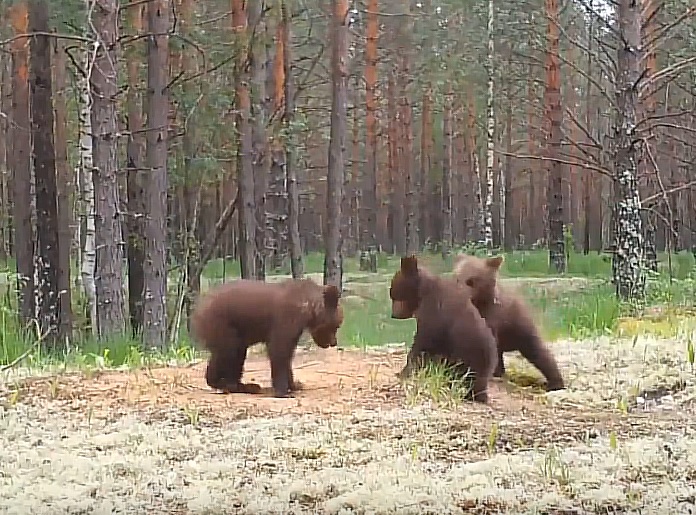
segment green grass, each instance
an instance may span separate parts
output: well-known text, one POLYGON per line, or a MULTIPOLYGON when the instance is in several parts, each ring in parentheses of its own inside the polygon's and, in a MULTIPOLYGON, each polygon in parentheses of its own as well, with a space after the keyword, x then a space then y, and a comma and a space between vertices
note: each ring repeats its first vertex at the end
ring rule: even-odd
MULTIPOLYGON (((696 298, 696 275, 693 256, 685 252, 671 256, 672 279, 668 278, 670 266, 666 255, 659 255, 659 274, 649 279, 647 304, 640 309, 620 305, 609 282, 611 263, 607 256, 594 253, 588 255, 574 254, 570 256, 567 277, 574 281, 556 281, 548 269, 548 255, 546 251, 526 251, 507 254, 501 273, 504 278, 514 280, 517 290, 528 299, 545 336, 549 340, 564 338, 588 338, 603 335, 627 335, 652 332, 664 336, 677 336, 694 327, 692 311, 696 298)), ((4 279, 0 280, 0 366, 10 363, 26 353, 21 365, 70 364, 87 367, 142 366, 166 360, 189 361, 196 353, 183 328, 178 345, 164 352, 144 352, 136 340, 126 337, 105 342, 95 342, 90 336, 74 342, 68 352, 58 355, 47 353, 31 339, 25 338, 16 321, 16 301, 10 289, 14 286, 11 272, 13 264, 4 269, 4 279)), ((343 300, 345 320, 339 334, 339 345, 347 347, 365 347, 404 342, 410 346, 415 329, 415 320, 395 320, 390 317, 389 281, 399 266, 399 258, 382 254, 378 258, 378 274, 360 272, 357 258, 346 259, 344 275, 346 292, 343 300)), ((208 264, 203 274, 209 283, 240 276, 238 262, 215 260, 208 264)), ((451 272, 452 258, 444 260, 438 254, 423 254, 419 259, 434 273, 451 272)), ((305 256, 305 271, 309 274, 321 274, 323 270, 323 256, 315 253, 305 256)), ((78 327, 84 326, 83 301, 79 295, 73 294, 78 327)), ((288 274, 289 270, 283 269, 269 275, 288 274)))

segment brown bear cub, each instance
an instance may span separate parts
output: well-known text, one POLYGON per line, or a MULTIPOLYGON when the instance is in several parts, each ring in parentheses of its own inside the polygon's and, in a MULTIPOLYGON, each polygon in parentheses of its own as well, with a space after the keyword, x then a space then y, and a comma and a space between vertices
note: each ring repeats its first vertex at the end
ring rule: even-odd
POLYGON ((475 401, 486 403, 488 399, 488 384, 497 362, 496 344, 493 335, 467 295, 468 288, 464 288, 453 280, 434 276, 418 266, 417 257, 401 258, 401 267, 391 280, 390 297, 392 301, 392 318, 401 319, 416 318, 417 326, 413 345, 407 357, 406 365, 399 375, 403 377, 408 376, 415 366, 415 362, 424 358, 443 360, 456 365, 459 370, 469 369, 474 374, 473 397, 475 401))
POLYGON ((270 362, 273 389, 276 397, 288 397, 301 386, 293 378, 292 362, 299 338, 306 329, 321 349, 337 346, 336 334, 343 321, 343 312, 339 304, 340 292, 335 286, 321 286, 309 279, 272 283, 250 280, 239 280, 215 287, 198 301, 191 318, 191 330, 195 339, 211 353, 206 372, 206 382, 211 387, 229 393, 258 393, 262 390, 258 384, 241 382, 248 347, 265 341, 270 362))
POLYGON ((494 376, 501 378, 505 371, 503 356, 505 352, 518 351, 544 375, 547 381, 546 391, 564 389, 564 382, 553 354, 543 341, 526 304, 521 298, 498 284, 498 272, 504 260, 503 256, 484 258, 468 255, 460 255, 455 258, 453 270, 456 280, 472 289, 472 301, 491 329, 497 341, 498 353, 497 365, 494 376))

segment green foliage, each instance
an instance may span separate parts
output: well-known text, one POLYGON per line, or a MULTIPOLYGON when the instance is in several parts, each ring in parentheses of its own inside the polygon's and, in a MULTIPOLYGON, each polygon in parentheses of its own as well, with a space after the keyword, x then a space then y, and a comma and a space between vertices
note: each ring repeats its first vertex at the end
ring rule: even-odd
MULTIPOLYGON (((669 259, 664 255, 659 256, 660 266, 657 274, 648 280, 648 296, 644 306, 623 306, 617 300, 609 279, 611 268, 609 256, 593 253, 586 255, 570 252, 568 274, 560 278, 549 274, 547 250, 508 253, 501 271, 503 278, 528 300, 545 337, 551 341, 561 338, 583 339, 604 335, 631 336, 650 333, 665 337, 680 337, 693 329, 693 306, 696 299, 696 274, 691 253, 680 253, 671 257, 673 278, 669 278, 669 259)), ((0 268, 0 282, 3 286, 0 298, 0 367, 21 358, 20 366, 38 367, 59 363, 90 368, 121 366, 132 367, 148 366, 166 360, 189 361, 199 353, 189 340, 184 323, 179 335, 178 344, 164 353, 148 352, 130 336, 100 343, 85 335, 84 309, 77 309, 83 304, 82 296, 74 289, 77 336, 66 353, 57 354, 46 351, 25 335, 17 320, 12 269, 15 264, 8 264, 4 270, 0 268)), ((377 274, 359 272, 359 258, 345 258, 344 324, 339 332, 339 345, 347 347, 369 347, 390 344, 410 345, 415 331, 415 320, 392 320, 389 286, 392 275, 399 267, 399 256, 379 254, 377 274)), ((209 262, 203 273, 202 283, 204 291, 210 284, 239 277, 239 265, 236 261, 219 259, 209 262)), ((446 260, 436 253, 423 253, 419 260, 434 273, 449 274, 452 268, 452 256, 463 251, 480 254, 482 250, 472 246, 464 249, 456 249, 446 260)), ((324 255, 313 253, 305 256, 306 274, 321 283, 324 255)), ((269 272, 269 280, 289 276, 289 264, 284 264, 279 271, 269 272)))

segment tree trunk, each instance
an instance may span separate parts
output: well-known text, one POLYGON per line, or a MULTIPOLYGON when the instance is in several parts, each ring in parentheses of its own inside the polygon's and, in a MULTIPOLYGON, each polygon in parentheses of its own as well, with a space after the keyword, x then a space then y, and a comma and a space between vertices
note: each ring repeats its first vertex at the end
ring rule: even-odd
POLYGON ((11 228, 11 216, 12 202, 10 192, 11 183, 9 169, 10 171, 10 155, 9 148, 11 148, 10 133, 10 125, 7 118, 12 115, 6 103, 11 97, 9 84, 10 74, 7 66, 8 60, 2 59, 0 62, 0 112, 8 114, 8 117, 4 116, 0 117, 0 259, 5 265, 10 254, 11 228))
MULTIPOLYGON (((366 43, 365 52, 366 130, 366 164, 362 173, 360 210, 359 214, 361 234, 361 250, 371 252, 377 243, 377 157, 377 111, 378 107, 376 95, 378 75, 377 69, 379 28, 378 9, 378 0, 368 0, 367 9, 366 43)), ((370 271, 377 272, 375 259, 374 266, 370 271)))
POLYGON ((422 101, 421 130, 420 170, 421 188, 419 201, 420 205, 420 219, 421 239, 424 244, 432 243, 433 234, 431 210, 431 193, 432 187, 430 174, 431 170, 432 148, 433 143, 432 126, 432 85, 428 84, 423 94, 422 101))
MULTIPOLYGON (((34 285, 34 231, 32 223, 31 136, 30 130, 28 69, 29 61, 29 38, 17 38, 11 43, 12 59, 12 122, 11 137, 12 141, 11 158, 12 166, 14 243, 18 281, 18 302, 20 309, 20 317, 22 324, 26 326, 35 316, 34 285)), ((28 30, 28 15, 26 2, 22 1, 14 5, 11 11, 12 24, 15 35, 26 34, 28 30)))
POLYGON ((445 96, 444 100, 443 123, 443 150, 442 173, 442 189, 441 194, 442 204, 442 238, 441 249, 443 260, 450 254, 453 241, 453 229, 452 210, 453 206, 452 187, 453 151, 452 108, 454 95, 450 85, 449 90, 445 96))
POLYGON ((30 70, 29 76, 33 150, 37 219, 37 238, 36 267, 38 278, 38 325, 40 333, 47 344, 55 346, 60 338, 60 306, 58 276, 60 261, 58 226, 56 168, 53 133, 54 123, 52 96, 51 57, 51 40, 49 36, 48 13, 48 3, 44 0, 29 0, 29 32, 43 32, 30 39, 30 70))
POLYGON ((494 0, 488 0, 488 43, 487 66, 488 83, 487 102, 487 142, 486 165, 486 193, 484 205, 484 219, 483 230, 481 236, 482 244, 486 249, 491 249, 493 245, 492 228, 493 181, 495 160, 495 131, 496 133, 494 102, 495 96, 494 73, 495 46, 494 43, 495 11, 494 0))
POLYGON ((292 278, 302 278, 304 274, 303 258, 299 226, 299 192, 295 151, 296 147, 296 131, 293 127, 295 108, 294 97, 295 93, 294 72, 292 65, 292 39, 291 15, 287 0, 282 0, 281 6, 284 31, 283 36, 283 45, 284 91, 285 103, 284 120, 287 137, 285 148, 285 160, 288 203, 288 231, 292 278))
POLYGON ((254 176, 253 147, 253 136, 251 124, 251 101, 249 87, 251 77, 247 69, 247 59, 249 42, 247 8, 243 0, 232 0, 232 17, 233 29, 235 33, 237 58, 236 67, 236 90, 235 107, 237 112, 236 125, 238 137, 237 155, 238 171, 238 183, 240 203, 238 212, 239 228, 239 246, 241 274, 242 278, 254 278, 258 276, 256 269, 257 262, 256 233, 255 180, 254 176))
POLYGON ((72 227, 73 223, 71 198, 73 193, 73 174, 68 162, 67 145, 67 135, 66 74, 65 44, 55 38, 52 42, 54 53, 53 65, 54 69, 54 88, 55 132, 54 136, 57 179, 57 207, 58 215, 59 257, 58 277, 60 316, 60 334, 69 339, 72 332, 71 283, 71 261, 72 227))
POLYGON ((167 170, 169 91, 168 92, 169 26, 170 0, 152 0, 147 4, 148 30, 153 35, 148 38, 148 123, 146 155, 148 179, 144 187, 146 211, 144 256, 143 321, 143 338, 148 346, 162 349, 166 345, 167 337, 166 303, 167 283, 166 247, 167 243, 167 191, 168 185, 167 170))
POLYGON ((547 35, 545 101, 545 118, 544 125, 549 132, 545 135, 546 145, 546 154, 548 158, 548 176, 547 199, 549 227, 549 264, 558 273, 564 273, 566 269, 566 259, 564 234, 563 185, 563 165, 558 161, 560 157, 562 134, 562 119, 559 44, 560 35, 559 31, 558 0, 546 0, 545 8, 548 20, 547 35))
MULTIPOLYGON (((95 205, 93 173, 94 165, 92 129, 92 100, 90 92, 89 75, 93 69, 93 48, 85 45, 83 59, 84 69, 88 73, 79 75, 78 86, 80 93, 79 128, 79 143, 80 161, 78 175, 80 203, 79 241, 80 253, 80 277, 85 293, 92 335, 97 337, 98 331, 96 289, 95 277, 96 253, 95 205)), ((85 20, 85 29, 86 37, 90 37, 89 20, 85 20)), ((92 0, 85 0, 85 9, 88 13, 92 0)))
POLYGON ((617 9, 617 15, 620 34, 618 51, 617 99, 616 121, 613 127, 615 144, 614 183, 616 190, 616 242, 614 256, 615 282, 617 294, 621 300, 643 299, 645 294, 645 284, 643 272, 643 234, 640 208, 641 204, 637 178, 637 164, 640 159, 639 141, 635 133, 639 98, 638 89, 642 82, 640 65, 641 61, 640 49, 641 45, 641 4, 630 0, 620 0, 617 9))
POLYGON ((473 93, 470 88, 468 95, 467 134, 467 146, 470 153, 469 160, 471 164, 471 169, 475 200, 476 226, 476 236, 481 240, 481 235, 485 234, 486 220, 486 211, 484 203, 481 181, 481 176, 479 156, 476 140, 476 117, 473 93))
POLYGON ((92 16, 90 23, 98 40, 102 42, 96 52, 93 71, 90 75, 92 106, 92 121, 94 156, 94 183, 96 214, 95 221, 97 252, 95 275, 96 281, 98 332, 100 338, 111 338, 125 334, 125 309, 123 281, 123 254, 121 222, 117 176, 118 164, 117 105, 118 87, 117 78, 118 0, 93 1, 90 10, 92 16))
POLYGON ((349 18, 348 13, 349 5, 347 0, 332 0, 333 14, 331 20, 332 36, 331 63, 332 93, 330 138, 328 160, 327 195, 327 207, 324 234, 325 249, 324 284, 342 288, 343 263, 342 256, 342 221, 341 206, 344 194, 345 164, 344 154, 347 122, 346 118, 347 90, 347 66, 348 52, 347 43, 349 18))
MULTIPOLYGON (((127 161, 127 193, 128 215, 127 223, 128 299, 131 331, 135 338, 140 334, 143 326, 144 251, 145 239, 144 235, 145 219, 144 191, 145 175, 143 171, 143 128, 141 95, 138 91, 140 84, 139 73, 140 63, 145 54, 142 42, 134 41, 129 44, 126 52, 128 89, 126 97, 126 106, 128 122, 127 161)), ((143 4, 129 7, 129 24, 135 34, 141 34, 143 30, 143 4)))
POLYGON ((255 234, 256 246, 255 265, 256 279, 265 280, 267 251, 266 233, 268 225, 266 199, 271 164, 266 131, 266 112, 268 108, 265 85, 267 76, 266 66, 267 58, 265 39, 265 33, 264 0, 247 0, 248 18, 251 22, 255 36, 252 41, 251 52, 249 58, 251 62, 252 94, 252 117, 253 121, 252 136, 255 216, 256 220, 255 234))

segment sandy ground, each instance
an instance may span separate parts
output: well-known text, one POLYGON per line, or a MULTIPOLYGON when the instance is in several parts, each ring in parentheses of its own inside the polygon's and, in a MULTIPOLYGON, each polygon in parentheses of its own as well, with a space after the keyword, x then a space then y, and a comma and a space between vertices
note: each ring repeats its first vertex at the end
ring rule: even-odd
MULTIPOLYGON (((203 380, 204 362, 185 367, 25 378, 10 374, 0 380, 0 512, 9 514, 168 513, 178 514, 267 513, 531 513, 562 514, 635 512, 696 513, 696 384, 683 342, 660 340, 617 341, 557 342, 554 348, 568 381, 568 390, 546 394, 534 388, 521 388, 504 380, 494 382, 489 407, 466 402, 450 408, 412 399, 393 375, 404 364, 404 349, 385 351, 312 350, 299 353, 295 362, 296 376, 306 388, 293 399, 273 399, 269 389, 259 396, 213 394, 203 380)), ((249 358, 244 378, 270 386, 269 366, 262 353, 249 358)), ((508 355, 508 370, 530 369, 519 357, 508 355)))

